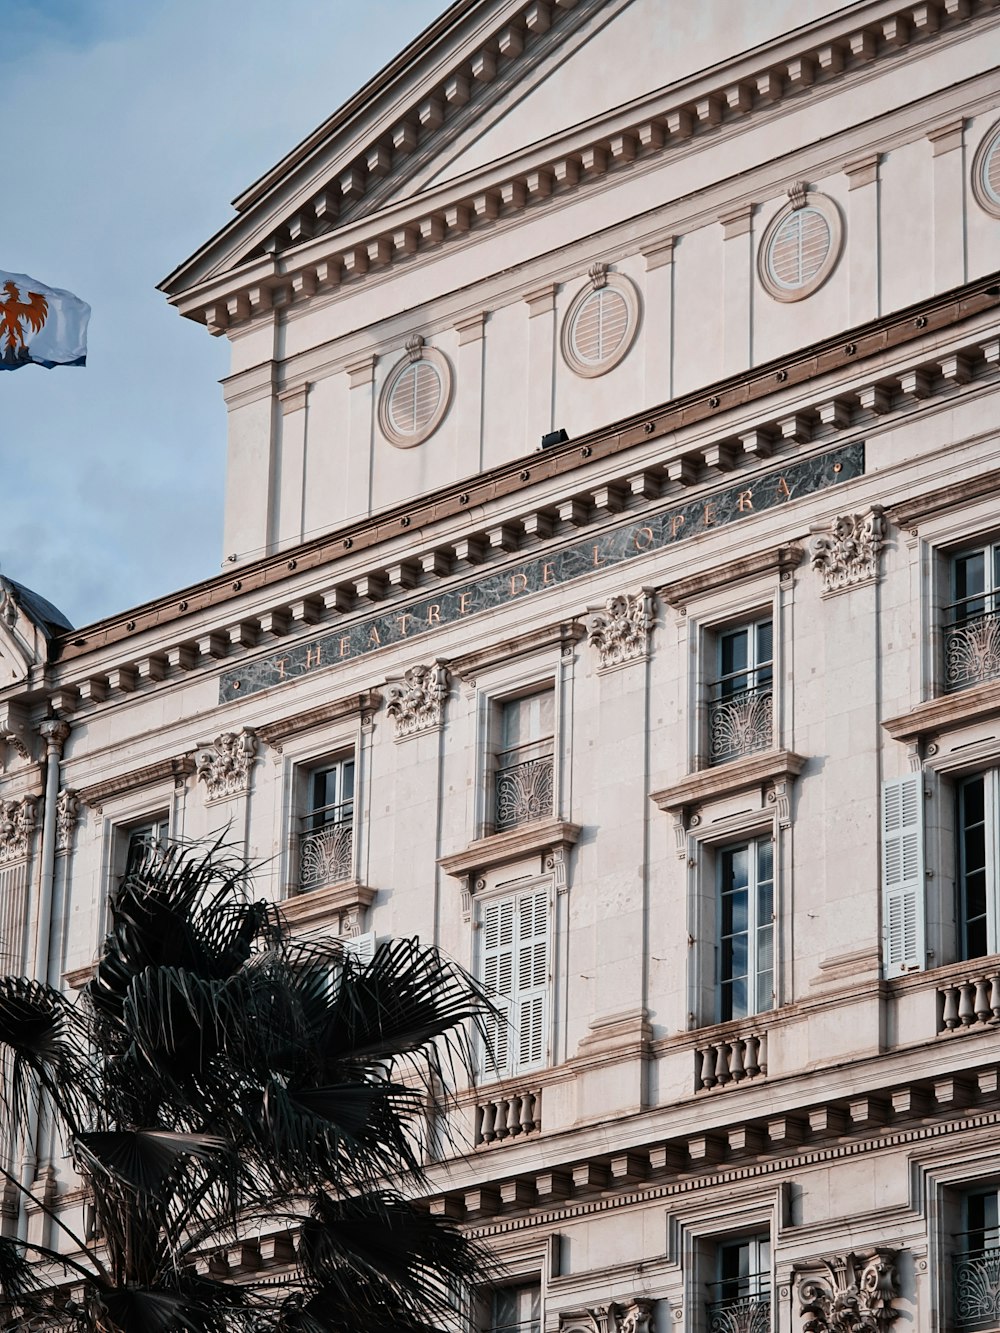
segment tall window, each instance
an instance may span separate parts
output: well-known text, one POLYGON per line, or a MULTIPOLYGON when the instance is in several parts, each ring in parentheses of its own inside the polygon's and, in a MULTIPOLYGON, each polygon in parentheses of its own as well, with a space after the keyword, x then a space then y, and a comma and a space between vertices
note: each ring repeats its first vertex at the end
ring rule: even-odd
POLYGON ((962 1200, 962 1230, 954 1239, 952 1276, 956 1328, 964 1330, 995 1329, 1000 1321, 1000 1221, 996 1188, 966 1194, 962 1200))
POLYGON ((495 805, 494 824, 497 832, 516 827, 536 819, 552 816, 554 807, 554 690, 550 687, 521 697, 505 700, 499 704, 497 723, 498 738, 494 786, 495 805))
POLYGON ((353 845, 355 785, 355 759, 352 753, 343 756, 327 766, 312 771, 307 775, 308 791, 306 813, 302 816, 299 843, 299 889, 305 891, 350 879, 353 874, 353 845))
POLYGON ((752 1330, 756 1333, 768 1333, 771 1327, 770 1239, 768 1235, 763 1234, 729 1240, 717 1246, 716 1280, 710 1283, 710 1298, 708 1304, 709 1327, 721 1330, 752 1330))
POLYGON ((1000 773, 994 770, 965 779, 958 788, 958 912, 962 958, 971 959, 1000 952, 1000 932, 998 928, 998 863, 1000 859, 1000 773))
POLYGON ((498 1010, 488 1021, 489 1046, 483 1057, 483 1075, 505 1077, 541 1066, 546 1061, 549 982, 549 895, 547 887, 487 901, 482 906, 480 976, 498 1010))
POLYGON ((488 1333, 541 1333, 541 1296, 540 1285, 536 1283, 523 1286, 498 1288, 493 1291, 490 1302, 490 1320, 488 1333))
POLYGON ((1000 542, 957 555, 952 559, 952 601, 947 609, 945 632, 945 684, 948 689, 962 688, 980 682, 1000 677, 1000 542))
POLYGON ((717 635, 717 678, 709 684, 708 727, 708 754, 710 763, 721 763, 771 746, 773 734, 773 626, 770 618, 724 630, 717 635))
POLYGON ((120 850, 116 858, 118 865, 117 870, 119 877, 127 872, 135 865, 142 862, 151 852, 162 851, 166 848, 169 836, 169 822, 166 814, 149 819, 140 824, 121 830, 120 839, 121 843, 120 850))
POLYGON ((728 1021, 772 1009, 774 996, 773 927, 774 894, 773 843, 770 838, 761 838, 740 845, 721 849, 718 854, 719 890, 720 1021, 728 1021))

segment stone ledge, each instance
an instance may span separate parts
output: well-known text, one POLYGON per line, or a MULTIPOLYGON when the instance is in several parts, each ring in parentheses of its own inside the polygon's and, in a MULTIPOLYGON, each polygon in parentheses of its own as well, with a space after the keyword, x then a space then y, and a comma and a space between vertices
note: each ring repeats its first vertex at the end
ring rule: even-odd
POLYGON ((325 703, 309 710, 283 718, 256 728, 256 735, 272 748, 280 751, 281 743, 286 739, 305 731, 348 716, 376 711, 382 695, 376 690, 370 690, 325 703))
POLYGON ((931 734, 1000 713, 1000 679, 965 689, 945 694, 917 705, 907 713, 883 721, 882 725, 894 740, 911 743, 931 734))
POLYGON ((372 904, 377 894, 376 889, 354 882, 335 884, 312 890, 308 890, 281 901, 279 905, 283 915, 292 927, 314 925, 345 914, 356 914, 360 916, 361 912, 372 904))
POLYGON ((690 599, 722 587, 776 571, 780 574, 793 571, 800 565, 802 557, 802 548, 794 544, 787 544, 732 561, 663 586, 658 590, 666 602, 674 608, 684 607, 690 599))
POLYGON ((760 785, 770 784, 780 779, 789 779, 798 776, 806 762, 805 757, 783 749, 766 751, 695 773, 671 787, 650 794, 650 798, 662 810, 668 813, 675 813, 696 805, 760 785))
POLYGON ((438 863, 447 874, 456 878, 467 878, 477 871, 557 847, 573 846, 578 840, 583 826, 553 818, 532 822, 511 830, 475 840, 463 851, 437 859, 438 863))
POLYGON ((1000 469, 996 469, 959 482, 943 486, 888 508, 885 514, 893 524, 901 528, 914 530, 919 521, 971 502, 985 496, 994 496, 1000 488, 1000 469))
POLYGON ((78 790, 77 794, 84 805, 98 812, 109 798, 166 781, 183 782, 195 769, 195 761, 193 753, 171 757, 98 782, 78 790))

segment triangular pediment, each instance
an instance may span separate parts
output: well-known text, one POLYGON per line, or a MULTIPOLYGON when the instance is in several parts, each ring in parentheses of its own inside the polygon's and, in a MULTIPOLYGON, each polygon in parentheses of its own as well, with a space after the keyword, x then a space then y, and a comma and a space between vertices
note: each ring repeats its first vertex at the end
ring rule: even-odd
MULTIPOLYGON (((293 272, 299 255, 345 241, 347 276, 385 262, 388 252, 413 250, 455 228, 454 221, 429 216, 454 201, 458 219, 468 210, 468 197, 502 169, 514 171, 548 149, 567 153, 565 185, 615 147, 615 121, 665 95, 713 74, 722 80, 729 64, 778 40, 794 40, 797 31, 843 7, 828 0, 777 0, 770 6, 745 6, 737 0, 708 0, 726 21, 707 22, 700 8, 677 0, 469 0, 460 0, 325 124, 235 201, 238 217, 160 285, 183 307, 189 294, 222 293, 230 273, 267 286, 280 271, 293 272)), ((623 146, 620 160, 627 161, 634 150, 635 134, 623 146)), ((302 291, 328 280, 314 270, 302 291)), ((653 144, 662 140, 662 123, 650 125, 653 144)))

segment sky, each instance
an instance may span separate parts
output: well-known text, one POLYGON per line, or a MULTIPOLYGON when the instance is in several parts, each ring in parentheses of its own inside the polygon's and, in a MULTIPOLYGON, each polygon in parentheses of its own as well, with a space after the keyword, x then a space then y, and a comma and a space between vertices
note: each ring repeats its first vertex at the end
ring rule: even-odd
POLYGON ((220 569, 226 424, 219 379, 227 373, 228 343, 178 315, 155 285, 233 216, 230 201, 327 117, 444 9, 447 0, 297 0, 293 7, 264 0, 0 0, 0 74, 6 123, 0 151, 0 267, 76 293, 93 307, 86 368, 24 368, 0 375, 0 572, 46 596, 78 627, 210 576, 220 569))

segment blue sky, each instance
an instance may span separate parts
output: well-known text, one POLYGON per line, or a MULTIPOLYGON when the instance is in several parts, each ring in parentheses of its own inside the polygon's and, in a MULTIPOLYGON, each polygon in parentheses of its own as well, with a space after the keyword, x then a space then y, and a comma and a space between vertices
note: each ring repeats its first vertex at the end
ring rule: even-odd
POLYGON ((218 380, 226 373, 228 344, 175 314, 155 285, 233 215, 229 201, 326 117, 446 7, 443 0, 299 0, 292 7, 256 0, 1 0, 0 73, 5 109, 0 267, 76 293, 92 305, 88 367, 46 371, 32 366, 0 376, 0 571, 36 589, 79 626, 213 574, 221 562, 225 416, 218 380))

